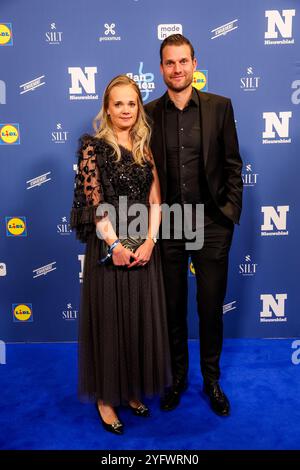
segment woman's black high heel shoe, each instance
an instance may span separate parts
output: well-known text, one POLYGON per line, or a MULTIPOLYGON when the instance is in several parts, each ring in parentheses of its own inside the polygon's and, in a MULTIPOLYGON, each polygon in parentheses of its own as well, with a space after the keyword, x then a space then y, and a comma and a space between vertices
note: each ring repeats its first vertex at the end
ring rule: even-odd
POLYGON ((150 410, 147 406, 142 403, 137 407, 134 407, 129 404, 129 407, 134 415, 142 417, 150 417, 150 410))
POLYGON ((95 405, 97 410, 102 424, 105 430, 114 434, 118 435, 122 435, 124 430, 124 427, 122 423, 117 419, 111 424, 106 423, 103 419, 102 417, 97 403, 95 405))

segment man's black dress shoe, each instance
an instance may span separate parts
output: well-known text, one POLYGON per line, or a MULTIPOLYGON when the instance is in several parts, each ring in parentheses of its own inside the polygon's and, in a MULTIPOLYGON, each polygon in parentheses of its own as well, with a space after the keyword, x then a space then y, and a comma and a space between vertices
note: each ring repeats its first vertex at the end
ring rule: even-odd
POLYGON ((220 416, 228 416, 230 413, 230 404, 228 399, 225 394, 222 390, 218 382, 212 383, 204 384, 203 390, 204 394, 208 396, 212 410, 220 416))
POLYGON ((134 407, 129 404, 129 407, 134 415, 141 417, 150 417, 150 410, 147 406, 142 403, 137 407, 134 407))
POLYGON ((105 430, 114 434, 118 435, 122 435, 123 433, 124 427, 122 423, 117 419, 111 424, 106 423, 103 419, 102 417, 97 403, 95 405, 99 415, 100 419, 101 422, 105 430))
POLYGON ((174 409, 179 405, 180 401, 181 394, 187 389, 187 382, 185 381, 179 381, 174 383, 172 387, 166 392, 164 396, 161 400, 160 406, 161 410, 166 411, 170 411, 174 409))

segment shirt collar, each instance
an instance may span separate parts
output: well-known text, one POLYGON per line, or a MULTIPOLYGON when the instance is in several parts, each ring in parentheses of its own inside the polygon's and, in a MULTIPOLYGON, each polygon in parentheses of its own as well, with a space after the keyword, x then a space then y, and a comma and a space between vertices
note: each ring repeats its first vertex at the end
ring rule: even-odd
MULTIPOLYGON (((189 108, 187 107, 194 106, 199 107, 199 101, 196 89, 193 86, 191 97, 189 101, 184 109, 189 108)), ((165 108, 166 110, 170 110, 176 107, 174 103, 171 99, 168 93, 169 92, 166 93, 165 108)))

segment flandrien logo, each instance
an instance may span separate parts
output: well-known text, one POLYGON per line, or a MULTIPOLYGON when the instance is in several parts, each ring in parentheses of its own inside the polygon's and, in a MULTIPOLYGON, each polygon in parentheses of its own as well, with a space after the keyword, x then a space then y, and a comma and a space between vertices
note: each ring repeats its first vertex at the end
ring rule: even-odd
POLYGON ((229 33, 233 31, 238 28, 238 23, 237 25, 238 19, 234 19, 236 20, 231 21, 212 30, 210 31, 214 34, 213 35, 211 38, 211 39, 215 39, 219 37, 224 36, 229 33))
POLYGON ((183 34, 183 28, 181 24, 159 24, 157 28, 158 39, 160 40, 164 40, 167 37, 173 34, 183 34))
POLYGON ((83 273, 84 269, 85 255, 83 254, 79 254, 78 257, 77 257, 80 264, 79 278, 79 282, 82 283, 83 281, 83 273))
POLYGON ((154 75, 152 72, 143 72, 143 69, 144 65, 142 61, 141 63, 140 61, 138 74, 128 73, 126 75, 137 83, 141 92, 143 101, 144 102, 148 99, 151 93, 155 90, 154 75))
POLYGON ((99 38, 99 42, 108 41, 120 41, 121 39, 121 37, 116 35, 116 30, 115 32, 116 26, 116 24, 114 23, 108 24, 110 23, 105 23, 104 26, 104 36, 100 36, 99 38))
POLYGON ((281 14, 278 10, 269 10, 265 11, 265 16, 267 19, 267 30, 264 35, 265 39, 264 44, 267 45, 279 45, 294 44, 294 39, 292 36, 293 22, 293 18, 296 13, 295 9, 281 10, 281 14), (280 33, 281 38, 282 39, 278 38, 280 33))
POLYGON ((292 141, 289 135, 289 123, 292 116, 292 111, 287 111, 283 112, 279 112, 278 114, 275 112, 263 112, 263 118, 265 121, 265 129, 262 135, 263 138, 262 143, 265 144, 290 144, 292 141))
POLYGON ((264 220, 261 226, 261 236, 287 236, 289 233, 287 229, 287 214, 289 211, 289 206, 277 206, 276 208, 273 206, 262 206, 261 211, 263 214, 264 220))
POLYGON ((272 294, 261 294, 260 298, 262 302, 262 310, 260 313, 260 322, 287 322, 287 317, 285 311, 285 302, 287 299, 287 293, 282 293, 280 294, 275 294, 275 296, 272 294))
POLYGON ((19 124, 17 123, 5 123, 1 124, 0 122, 0 145, 15 145, 20 144, 20 135, 19 124))
POLYGON ((96 90, 95 77, 98 71, 96 66, 94 67, 84 67, 84 72, 81 67, 69 67, 68 72, 71 77, 71 86, 69 89, 70 96, 70 100, 98 100, 98 94, 96 94, 96 90))
POLYGON ((20 95, 21 95, 30 91, 34 91, 37 88, 41 86, 45 85, 45 75, 43 75, 41 76, 36 78, 19 86, 20 90, 20 95))
POLYGON ((0 23, 0 47, 3 46, 12 46, 13 44, 12 24, 10 23, 0 23))

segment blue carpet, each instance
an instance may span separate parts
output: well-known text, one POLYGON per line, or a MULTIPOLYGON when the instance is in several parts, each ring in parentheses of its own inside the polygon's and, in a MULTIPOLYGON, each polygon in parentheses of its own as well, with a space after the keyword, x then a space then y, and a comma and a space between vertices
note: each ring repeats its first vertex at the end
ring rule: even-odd
POLYGON ((198 341, 190 341, 190 385, 177 409, 168 413, 159 411, 157 398, 148 402, 152 411, 152 418, 146 419, 133 416, 128 409, 121 409, 119 413, 126 426, 126 433, 122 436, 114 436, 104 431, 100 423, 94 405, 78 403, 76 392, 76 368, 77 344, 7 344, 6 365, 0 365, 0 385, 1 389, 0 410, 0 449, 110 449, 146 449, 182 450, 187 449, 269 449, 300 449, 300 365, 293 365, 291 359, 292 351, 292 340, 227 339, 224 343, 221 384, 231 400, 232 414, 227 418, 218 417, 211 412, 201 392, 201 380, 198 365, 198 341))

